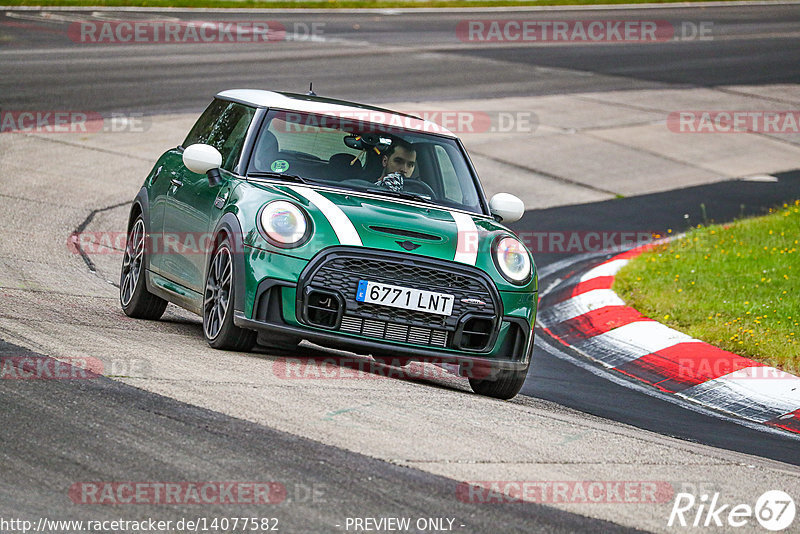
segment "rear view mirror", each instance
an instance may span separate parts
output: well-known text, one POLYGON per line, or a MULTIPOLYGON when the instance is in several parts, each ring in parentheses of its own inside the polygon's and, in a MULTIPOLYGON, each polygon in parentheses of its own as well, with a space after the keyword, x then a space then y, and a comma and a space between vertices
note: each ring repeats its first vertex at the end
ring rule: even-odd
POLYGON ((366 134, 349 135, 344 137, 344 144, 349 148, 356 150, 368 150, 373 149, 380 153, 380 152, 392 144, 392 139, 391 138, 370 133, 364 133, 366 134))
POLYGON ((363 146, 360 139, 356 136, 350 136, 344 137, 344 142, 347 147, 356 150, 363 150, 363 146))
POLYGON ((193 144, 186 148, 183 153, 183 164, 192 172, 200 174, 207 174, 211 186, 217 185, 221 180, 219 169, 222 163, 222 156, 218 150, 212 146, 205 144, 193 144))
POLYGON ((493 196, 489 203, 490 210, 492 215, 499 219, 500 222, 507 223, 511 223, 517 221, 522 218, 525 208, 523 201, 517 197, 508 193, 498 193, 493 196))

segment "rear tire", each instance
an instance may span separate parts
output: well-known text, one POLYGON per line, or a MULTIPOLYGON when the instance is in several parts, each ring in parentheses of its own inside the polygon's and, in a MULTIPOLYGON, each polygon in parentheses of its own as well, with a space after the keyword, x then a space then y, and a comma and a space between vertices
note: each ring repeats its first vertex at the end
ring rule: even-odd
POLYGON ((233 258, 229 241, 226 237, 216 248, 206 275, 206 279, 203 306, 203 330, 206 340, 211 347, 222 350, 247 351, 252 349, 256 341, 257 335, 255 331, 243 329, 236 326, 233 321, 234 311, 234 295, 235 287, 233 258))
POLYGON ((526 379, 530 365, 530 359, 528 365, 522 370, 493 370, 491 379, 487 378, 486 379, 469 377, 469 382, 472 389, 475 393, 485 396, 505 400, 510 399, 517 395, 526 379))
POLYGON ((169 302, 149 292, 146 287, 146 249, 147 237, 143 217, 139 215, 131 228, 126 245, 120 277, 120 304, 125 314, 130 317, 142 319, 157 320, 162 316, 169 302))

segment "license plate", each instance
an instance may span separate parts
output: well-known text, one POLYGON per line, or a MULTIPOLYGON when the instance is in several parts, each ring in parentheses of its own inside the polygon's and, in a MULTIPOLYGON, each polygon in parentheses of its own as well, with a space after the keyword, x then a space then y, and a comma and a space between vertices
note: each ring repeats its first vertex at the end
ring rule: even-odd
POLYGON ((452 312, 454 301, 453 295, 368 281, 360 279, 356 297, 356 301, 442 315, 449 316, 452 312))

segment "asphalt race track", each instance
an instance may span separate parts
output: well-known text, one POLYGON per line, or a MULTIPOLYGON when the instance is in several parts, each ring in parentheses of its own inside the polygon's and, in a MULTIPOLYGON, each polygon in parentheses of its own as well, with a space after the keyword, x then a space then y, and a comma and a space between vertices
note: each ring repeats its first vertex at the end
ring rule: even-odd
MULTIPOLYGON (((282 528, 294 532, 323 532, 340 522, 342 516, 361 516, 365 510, 382 510, 399 504, 407 515, 422 517, 448 517, 469 518, 470 528, 486 532, 499 523, 510 530, 524 531, 528 528, 550 532, 599 531, 628 531, 611 523, 586 518, 539 505, 527 503, 504 503, 487 513, 475 514, 473 505, 452 500, 457 486, 452 480, 390 465, 365 457, 187 405, 103 378, 99 380, 51 381, 32 388, 4 388, 3 434, 25 436, 21 441, 4 442, 4 466, 2 496, 4 516, 19 515, 20 511, 63 519, 81 519, 74 504, 61 498, 45 498, 30 483, 32 474, 26 466, 43 465, 42 474, 51 486, 68 485, 90 474, 97 479, 176 480, 207 480, 212 472, 214 480, 284 481, 287 514, 280 507, 272 511, 282 528), (170 452, 142 461, 139 450, 141 446, 170 452), (87 471, 87 462, 96 466, 87 471)), ((198 513, 190 508, 167 511, 156 505, 145 505, 144 515, 175 520, 198 513)), ((202 509, 202 515, 209 517, 231 515, 224 504, 202 509)), ((0 353, 45 358, 3 343, 0 353)), ((263 507, 237 507, 237 514, 264 515, 263 507)), ((107 521, 120 515, 113 508, 92 516, 107 521)))
MULTIPOLYGON (((186 20, 277 20, 290 29, 295 22, 310 28, 324 22, 324 45, 309 39, 261 45, 208 43, 202 46, 117 44, 110 46, 75 43, 68 38, 69 23, 87 18, 81 13, 58 13, 45 19, 24 11, 0 18, 5 38, 1 46, 4 71, 0 86, 5 109, 61 107, 155 112, 194 111, 208 103, 208 95, 229 87, 271 87, 302 92, 314 81, 317 93, 359 101, 382 102, 436 100, 663 87, 671 85, 706 86, 733 84, 795 83, 800 75, 800 52, 795 47, 800 16, 794 6, 761 5, 748 8, 716 8, 712 10, 659 9, 658 20, 694 23, 713 22, 715 40, 648 43, 647 47, 630 44, 580 46, 554 43, 536 48, 534 54, 513 43, 462 43, 454 30, 460 20, 496 17, 497 13, 379 13, 361 15, 311 12, 298 15, 271 13, 266 17, 249 13, 195 16, 176 11, 161 16, 186 20)), ((622 20, 653 19, 649 11, 617 10, 583 13, 570 11, 548 13, 547 19, 605 19, 622 20)), ((146 13, 117 14, 118 20, 149 20, 154 18, 146 13)), ((524 12, 511 12, 520 18, 532 18, 524 12)))
MULTIPOLYGON (((226 12, 0 9, 0 110, 84 110, 141 115, 150 131, 129 137, 0 135, 0 223, 9 230, 0 247, 0 357, 62 358, 89 357, 107 362, 135 362, 142 365, 89 380, 0 380, 0 519, 100 520, 153 518, 171 520, 242 516, 277 518, 281 532, 365 532, 347 523, 348 518, 445 518, 456 532, 613 532, 631 529, 665 532, 674 492, 719 492, 726 503, 750 502, 767 490, 784 490, 800 502, 800 440, 787 434, 762 431, 677 404, 609 376, 552 343, 540 331, 528 380, 517 398, 505 403, 472 395, 463 381, 439 377, 426 380, 280 380, 273 365, 287 354, 215 352, 204 344, 199 319, 172 306, 159 323, 128 320, 115 298, 119 256, 81 256, 65 251, 67 238, 76 229, 116 230, 152 161, 189 126, 214 93, 225 88, 254 87, 303 92, 311 81, 320 95, 372 103, 470 101, 537 98, 546 103, 571 94, 590 104, 593 95, 618 95, 630 111, 643 111, 634 95, 663 91, 711 92, 737 98, 758 94, 778 110, 800 106, 800 12, 796 3, 595 10, 500 11, 226 12), (675 28, 713 27, 713 39, 679 38, 650 43, 463 43, 455 27, 464 19, 510 19, 667 21, 675 28), (276 21, 294 32, 291 39, 271 43, 135 44, 86 44, 71 40, 70 25, 83 20, 276 21), (79 502, 71 488, 93 482, 277 481, 285 490, 277 504, 92 505, 79 502), (671 487, 669 495, 654 502, 572 501, 478 503, 463 499, 463 481, 655 481, 671 487), (315 39, 305 32, 321 27, 315 39)), ((800 158, 765 181, 740 181, 734 171, 674 185, 655 171, 646 178, 657 185, 624 190, 610 175, 579 181, 504 155, 488 133, 474 139, 477 165, 507 173, 486 185, 494 191, 524 187, 527 201, 541 194, 532 184, 549 183, 554 195, 532 206, 514 230, 679 232, 706 219, 722 222, 760 213, 800 195, 800 158)), ((571 260, 571 253, 536 253, 538 269, 571 260)), ((760 140, 798 151, 798 136, 763 136, 760 140)), ((304 357, 332 354, 304 345, 304 357)), ((415 532, 445 531, 432 526, 415 532)), ((84 531, 51 527, 52 532, 84 531)))

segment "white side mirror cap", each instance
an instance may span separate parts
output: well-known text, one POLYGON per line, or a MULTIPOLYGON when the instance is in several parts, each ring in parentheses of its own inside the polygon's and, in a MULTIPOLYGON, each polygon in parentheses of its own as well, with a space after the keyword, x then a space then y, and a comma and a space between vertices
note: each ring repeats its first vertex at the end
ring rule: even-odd
POLYGON ((507 193, 497 193, 490 199, 489 203, 490 211, 493 216, 499 217, 501 222, 506 223, 510 223, 520 220, 524 214, 525 208, 523 201, 514 195, 507 193))
POLYGON ((222 163, 222 157, 219 151, 215 148, 209 145, 203 144, 193 144, 185 149, 183 155, 183 163, 190 171, 200 174, 205 174, 210 170, 219 168, 222 163))

